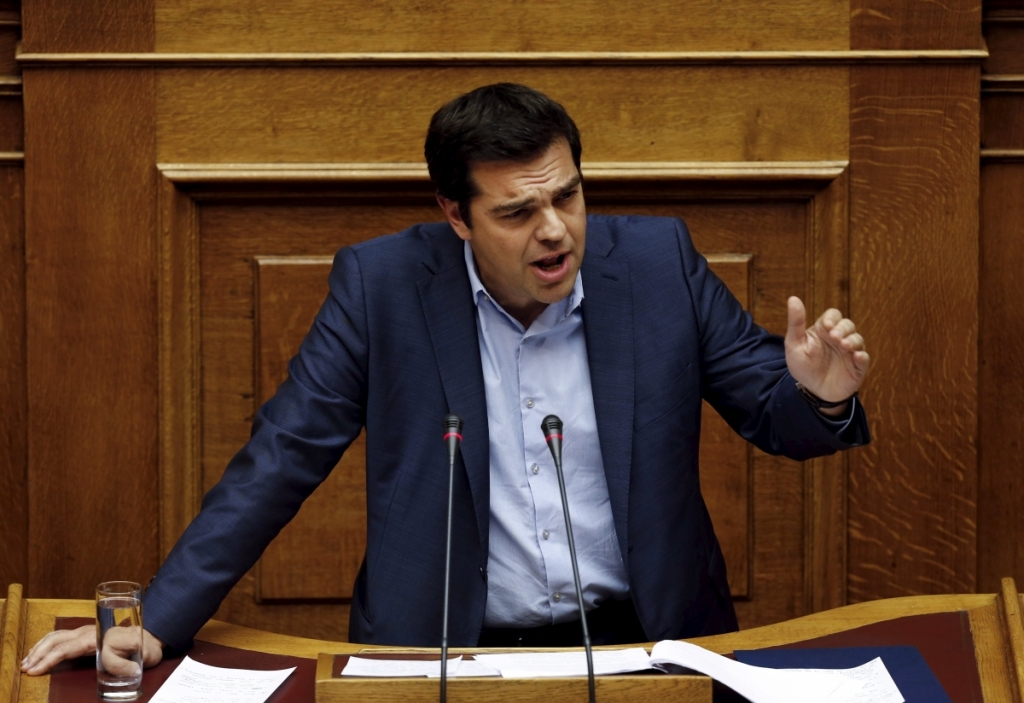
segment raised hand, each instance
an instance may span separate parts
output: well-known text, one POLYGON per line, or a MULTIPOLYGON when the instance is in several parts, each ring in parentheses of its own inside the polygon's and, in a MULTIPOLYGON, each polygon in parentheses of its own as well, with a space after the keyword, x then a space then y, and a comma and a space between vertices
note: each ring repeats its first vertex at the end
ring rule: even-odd
POLYGON ((813 394, 826 401, 835 402, 845 400, 858 391, 870 365, 870 357, 864 349, 864 338, 857 332, 854 323, 834 308, 826 310, 810 328, 806 327, 806 310, 801 300, 795 296, 788 298, 788 327, 785 341, 786 361, 791 375, 813 394))

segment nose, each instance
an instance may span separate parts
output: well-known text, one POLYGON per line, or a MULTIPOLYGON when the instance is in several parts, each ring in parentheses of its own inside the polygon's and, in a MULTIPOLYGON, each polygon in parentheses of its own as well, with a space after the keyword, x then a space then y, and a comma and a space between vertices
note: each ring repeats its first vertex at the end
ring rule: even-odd
POLYGON ((555 207, 547 207, 541 210, 541 218, 536 230, 536 236, 539 240, 555 242, 562 240, 567 235, 567 227, 561 216, 561 213, 555 207))

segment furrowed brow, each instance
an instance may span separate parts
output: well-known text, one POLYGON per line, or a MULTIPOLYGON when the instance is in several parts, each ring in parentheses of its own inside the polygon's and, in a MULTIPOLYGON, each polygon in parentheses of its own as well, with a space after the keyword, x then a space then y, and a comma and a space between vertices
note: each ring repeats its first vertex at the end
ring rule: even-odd
MULTIPOLYGON (((533 195, 521 199, 500 204, 490 209, 490 213, 499 214, 509 212, 513 212, 534 203, 536 199, 533 195)), ((582 181, 581 176, 578 174, 566 183, 557 188, 554 192, 558 195, 562 195, 578 187, 582 181)))

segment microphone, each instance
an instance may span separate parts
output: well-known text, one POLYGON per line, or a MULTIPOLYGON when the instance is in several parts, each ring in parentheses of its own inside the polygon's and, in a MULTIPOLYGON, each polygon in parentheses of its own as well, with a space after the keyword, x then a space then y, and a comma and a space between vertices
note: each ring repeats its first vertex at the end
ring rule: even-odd
POLYGON ((462 438, 463 419, 455 414, 448 414, 443 418, 444 438, 448 451, 449 469, 445 569, 443 613, 441 658, 440 665, 440 703, 446 703, 449 597, 453 507, 454 468, 456 453, 462 438))
POLYGON ((584 646, 587 659, 589 699, 590 703, 595 703, 595 691, 594 668, 592 650, 584 605, 576 552, 570 518, 569 509, 562 466, 562 445, 563 437, 562 433, 563 423, 556 415, 547 415, 541 423, 541 427, 554 461, 560 490, 574 580, 581 620, 584 646))

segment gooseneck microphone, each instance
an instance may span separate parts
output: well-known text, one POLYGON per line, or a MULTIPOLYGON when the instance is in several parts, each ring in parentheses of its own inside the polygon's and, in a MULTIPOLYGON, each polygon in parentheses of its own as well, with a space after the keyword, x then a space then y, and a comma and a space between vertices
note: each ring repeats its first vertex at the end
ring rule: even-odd
POLYGON ((594 668, 592 650, 584 605, 582 590, 572 529, 562 464, 563 423, 556 415, 547 415, 541 423, 541 427, 555 464, 561 496, 562 503, 575 586, 580 614, 588 671, 589 702, 595 703, 595 691, 594 668))
POLYGON ((444 438, 448 450, 449 470, 446 545, 442 637, 440 668, 440 703, 446 703, 449 602, 450 570, 453 511, 453 491, 455 458, 462 436, 463 421, 457 414, 448 414, 443 418, 444 438))

